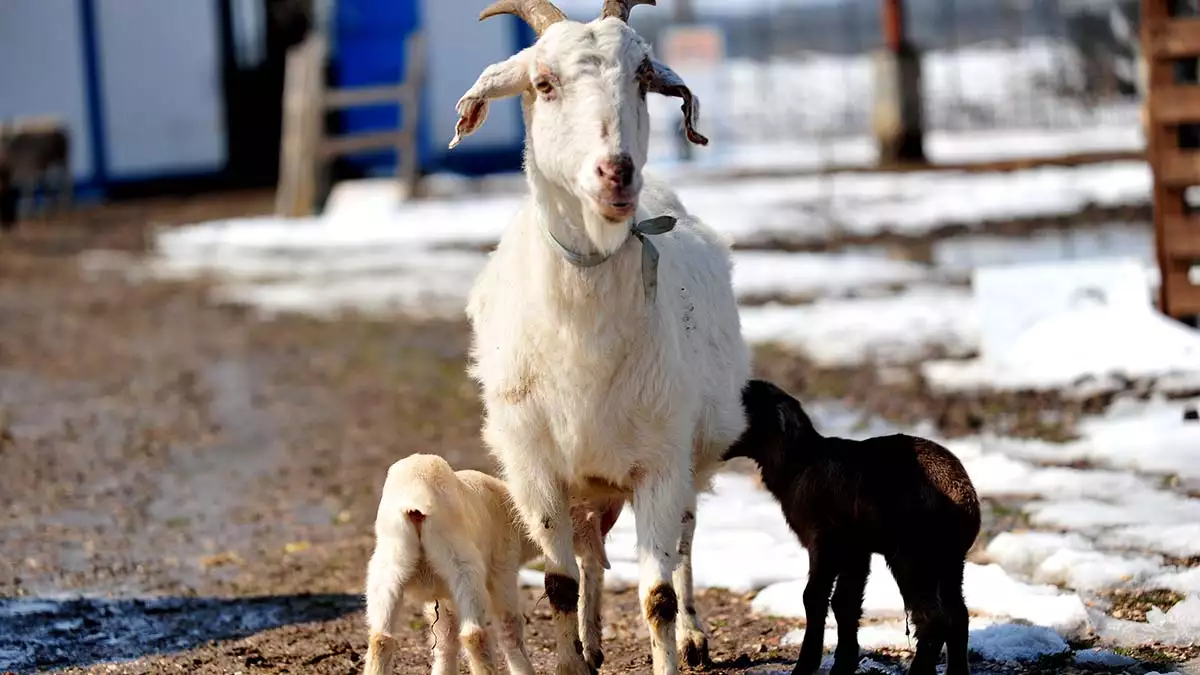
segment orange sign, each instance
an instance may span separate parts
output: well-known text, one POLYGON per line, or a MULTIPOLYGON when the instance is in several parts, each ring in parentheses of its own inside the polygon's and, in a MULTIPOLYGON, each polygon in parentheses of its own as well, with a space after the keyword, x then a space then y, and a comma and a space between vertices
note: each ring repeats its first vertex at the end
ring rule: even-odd
POLYGON ((661 51, 660 55, 666 63, 673 66, 679 64, 714 64, 723 61, 725 53, 724 33, 715 26, 690 25, 688 26, 674 26, 664 30, 660 35, 661 51))

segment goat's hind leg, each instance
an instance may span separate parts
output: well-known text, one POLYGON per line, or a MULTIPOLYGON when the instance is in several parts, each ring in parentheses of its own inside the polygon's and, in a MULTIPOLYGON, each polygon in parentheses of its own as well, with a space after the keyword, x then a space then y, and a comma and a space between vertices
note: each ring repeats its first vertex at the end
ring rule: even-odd
POLYGON ((394 636, 402 627, 402 610, 405 586, 413 572, 405 560, 391 555, 388 547, 379 546, 368 564, 366 591, 366 612, 369 642, 364 668, 365 675, 391 675, 392 661, 397 644, 394 636))
POLYGON ((711 663, 709 655, 708 636, 699 617, 695 603, 692 567, 692 547, 696 526, 697 498, 694 490, 688 496, 681 522, 682 529, 677 550, 679 557, 678 565, 672 574, 673 586, 678 597, 681 611, 677 614, 677 646, 680 656, 688 666, 693 668, 711 663))
POLYGON ((466 551, 452 549, 446 542, 428 536, 425 540, 425 549, 429 558, 449 588, 454 601, 454 609, 459 621, 459 636, 468 656, 468 664, 472 675, 495 675, 497 671, 491 636, 486 627, 487 592, 485 566, 478 556, 466 551))
POLYGON ((496 582, 489 590, 494 617, 498 628, 500 646, 505 655, 510 675, 534 675, 534 671, 524 645, 524 617, 520 608, 519 592, 517 584, 518 565, 514 561, 510 568, 495 576, 496 582))
POLYGON ((458 675, 459 671, 458 661, 461 644, 459 638, 459 625, 457 616, 450 605, 438 602, 430 602, 425 605, 424 614, 426 621, 430 628, 430 646, 433 656, 432 675, 458 675))
POLYGON ((911 611, 917 639, 916 653, 908 671, 908 675, 935 675, 936 666, 946 641, 948 625, 947 618, 938 595, 938 571, 923 560, 895 559, 889 558, 889 562, 908 610, 911 611))
POLYGON ((946 639, 947 662, 946 675, 970 675, 968 646, 969 636, 969 614, 965 601, 962 587, 964 561, 958 560, 953 563, 949 572, 939 580, 939 594, 948 625, 946 639))

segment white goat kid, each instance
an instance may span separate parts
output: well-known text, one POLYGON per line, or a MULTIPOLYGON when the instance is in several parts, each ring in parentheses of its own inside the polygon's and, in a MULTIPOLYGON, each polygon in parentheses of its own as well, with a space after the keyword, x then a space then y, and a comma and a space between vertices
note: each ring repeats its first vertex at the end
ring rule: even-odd
POLYGON ((432 625, 433 675, 457 675, 460 643, 466 646, 471 675, 496 673, 490 634, 485 630, 485 617, 490 613, 497 622, 501 645, 512 675, 534 675, 523 641, 524 618, 519 606, 518 579, 519 566, 540 553, 527 536, 512 507, 508 490, 500 480, 473 470, 454 471, 442 457, 420 453, 398 461, 389 468, 375 524, 376 547, 368 566, 366 592, 369 645, 365 666, 366 675, 391 675, 396 633, 405 627, 404 594, 426 604, 426 618, 432 625))
POLYGON ((606 0, 601 18, 588 23, 571 22, 548 0, 502 0, 482 12, 481 19, 503 13, 517 14, 534 28, 538 42, 510 58, 487 68, 460 101, 454 146, 484 123, 490 100, 521 95, 526 129, 525 171, 531 191, 474 286, 466 309, 474 332, 472 375, 481 383, 486 411, 483 437, 500 462, 519 512, 546 557, 546 590, 553 612, 559 674, 576 675, 600 667, 599 581, 603 565, 582 550, 585 610, 578 616, 580 571, 572 547, 571 503, 589 504, 609 527, 626 500, 632 497, 640 563, 639 596, 650 633, 655 674, 677 673, 677 648, 694 664, 707 658, 707 639, 694 608, 690 562, 697 490, 706 489, 723 453, 745 427, 739 392, 750 374, 750 356, 741 334, 731 282, 728 244, 687 212, 669 186, 643 178, 650 126, 645 94, 651 92, 683 98, 684 126, 693 143, 708 142, 694 130, 697 102, 676 74, 653 59, 648 45, 626 24, 631 4, 654 4, 652 0, 606 0), (662 249, 656 261, 653 241, 662 249))

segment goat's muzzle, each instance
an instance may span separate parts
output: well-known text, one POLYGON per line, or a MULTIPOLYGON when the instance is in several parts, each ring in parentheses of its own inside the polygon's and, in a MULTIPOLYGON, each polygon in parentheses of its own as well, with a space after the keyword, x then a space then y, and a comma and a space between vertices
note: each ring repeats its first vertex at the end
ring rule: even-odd
POLYGON ((623 221, 632 216, 637 206, 637 196, 635 188, 636 169, 630 155, 622 153, 607 157, 597 162, 595 169, 600 189, 597 199, 597 208, 601 215, 610 220, 623 221))

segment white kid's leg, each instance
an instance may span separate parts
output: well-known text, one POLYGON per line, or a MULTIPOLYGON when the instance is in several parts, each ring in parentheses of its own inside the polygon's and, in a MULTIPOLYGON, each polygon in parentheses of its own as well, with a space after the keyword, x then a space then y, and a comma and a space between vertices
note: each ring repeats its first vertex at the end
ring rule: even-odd
POLYGON ((453 550, 447 541, 426 537, 425 545, 430 561, 449 587, 454 603, 454 609, 459 622, 459 637, 467 652, 469 669, 473 675, 495 675, 497 671, 490 637, 485 624, 487 602, 485 566, 474 551, 453 550))
POLYGON ((458 661, 460 649, 458 618, 449 603, 431 602, 424 607, 424 616, 430 627, 430 645, 433 657, 432 675, 459 675, 458 661))
POLYGON ((518 565, 514 562, 513 567, 496 574, 497 584, 490 589, 492 605, 499 636, 500 647, 505 655, 510 675, 534 675, 534 671, 524 644, 524 617, 520 608, 519 592, 517 584, 518 565))
POLYGON ((392 668, 392 660, 396 647, 395 633, 400 629, 404 589, 409 576, 396 556, 391 555, 387 543, 377 547, 369 562, 366 589, 366 610, 369 644, 364 669, 365 675, 390 675, 392 668))
MULTIPOLYGON (((635 517, 640 568, 639 581, 639 597, 651 637, 653 668, 654 675, 676 675, 678 671, 675 634, 675 624, 678 611, 678 598, 670 580, 679 559, 677 549, 681 538, 683 513, 688 499, 687 494, 692 488, 689 464, 681 462, 645 478, 634 494, 633 506, 635 517)), ((689 438, 687 443, 680 443, 674 457, 689 457, 691 444, 689 438)))
POLYGON ((708 637, 698 614, 695 604, 692 569, 692 544, 696 527, 697 497, 694 490, 688 492, 683 515, 681 521, 682 530, 677 551, 679 555, 678 565, 673 572, 673 585, 678 598, 679 611, 677 615, 677 645, 680 657, 692 668, 709 663, 708 637))

